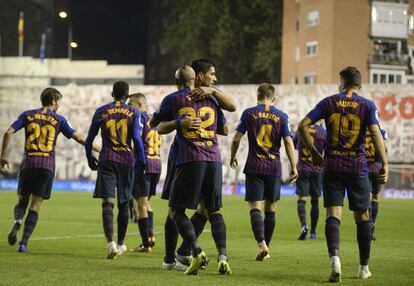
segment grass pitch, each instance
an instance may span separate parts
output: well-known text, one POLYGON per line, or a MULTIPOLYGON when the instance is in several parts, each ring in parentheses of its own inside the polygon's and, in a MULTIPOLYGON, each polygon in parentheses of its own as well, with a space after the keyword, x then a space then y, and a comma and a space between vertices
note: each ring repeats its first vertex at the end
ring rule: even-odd
MULTIPOLYGON (((297 236, 300 228, 296 212, 296 200, 292 198, 284 198, 278 203, 276 230, 270 246, 271 259, 264 262, 253 262, 257 249, 250 227, 248 208, 242 197, 225 196, 223 212, 227 226, 227 243, 230 264, 234 274, 230 276, 221 276, 217 274, 216 252, 208 223, 200 241, 211 261, 206 271, 200 271, 198 275, 189 277, 177 272, 165 271, 161 269, 164 252, 163 225, 168 203, 155 196, 152 200, 155 218, 156 245, 152 254, 127 253, 115 260, 105 260, 106 246, 102 228, 100 201, 91 198, 91 193, 72 193, 54 192, 50 200, 44 203, 39 215, 39 222, 28 245, 30 252, 23 254, 17 252, 17 246, 11 247, 7 244, 7 234, 13 220, 13 208, 16 202, 15 192, 3 191, 0 194, 0 285, 190 285, 296 285, 308 285, 325 284, 329 273, 329 263, 324 235, 324 222, 325 210, 321 208, 321 217, 318 229, 319 240, 298 241, 297 236)), ((356 279, 358 263, 358 249, 356 241, 356 228, 350 211, 346 211, 341 225, 341 257, 344 285, 414 285, 414 201, 385 200, 380 202, 380 209, 376 227, 377 240, 372 245, 370 266, 373 276, 369 281, 361 281, 356 279)), ((130 248, 137 246, 140 242, 137 225, 130 223, 125 243, 130 248)), ((309 214, 310 202, 306 206, 309 214)))

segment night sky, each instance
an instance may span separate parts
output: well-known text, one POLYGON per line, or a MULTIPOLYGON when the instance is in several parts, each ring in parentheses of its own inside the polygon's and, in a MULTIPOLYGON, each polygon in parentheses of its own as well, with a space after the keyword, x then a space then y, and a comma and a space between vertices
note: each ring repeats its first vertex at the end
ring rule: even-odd
POLYGON ((73 51, 74 55, 74 59, 90 60, 105 59, 111 64, 144 64, 147 45, 147 30, 148 0, 90 0, 86 1, 80 0, 69 1, 69 11, 73 28, 73 40, 79 43, 79 47, 73 51))

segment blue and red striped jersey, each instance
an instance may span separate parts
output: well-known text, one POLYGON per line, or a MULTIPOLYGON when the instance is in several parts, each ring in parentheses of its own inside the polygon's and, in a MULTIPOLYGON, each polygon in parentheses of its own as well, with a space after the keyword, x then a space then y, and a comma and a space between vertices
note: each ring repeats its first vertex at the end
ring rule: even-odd
POLYGON ((29 168, 43 168, 55 172, 55 148, 57 136, 60 132, 70 139, 75 131, 63 116, 59 115, 49 108, 43 107, 43 108, 25 111, 18 118, 11 126, 16 132, 24 127, 25 131, 25 144, 24 155, 21 166, 21 170, 29 168))
POLYGON ((145 153, 141 136, 143 127, 139 111, 128 105, 120 101, 116 101, 100 107, 95 111, 85 144, 85 148, 87 157, 92 156, 92 143, 98 132, 101 128, 102 145, 102 149, 99 156, 99 161, 111 161, 127 165, 134 167, 136 157, 142 164, 146 163, 145 153), (132 140, 134 142, 135 154, 132 145, 132 140))
MULTIPOLYGON (((303 171, 317 173, 321 173, 323 170, 323 168, 315 167, 312 163, 312 159, 309 151, 306 147, 301 138, 299 132, 297 132, 294 137, 294 143, 295 147, 298 151, 298 155, 297 170, 299 171, 303 171)), ((311 125, 309 131, 314 144, 314 145, 320 154, 324 153, 326 142, 326 130, 321 126, 317 124, 313 124, 315 125, 311 125)))
POLYGON ((243 113, 239 124, 236 129, 239 132, 243 134, 247 131, 249 148, 248 155, 244 170, 244 174, 254 174, 280 176, 281 174, 280 150, 282 137, 292 136, 289 125, 289 120, 288 115, 273 106, 267 105, 257 105, 257 106, 246 109, 243 113))
MULTIPOLYGON (((368 167, 368 172, 378 174, 382 166, 381 160, 380 159, 376 151, 374 143, 373 143, 371 134, 369 130, 370 129, 367 129, 366 138, 366 144, 365 148, 366 152, 366 156, 368 167)), ((382 129, 380 129, 384 141, 388 141, 388 136, 386 131, 382 129)))
POLYGON ((311 119, 313 123, 324 118, 327 129, 327 146, 325 154, 325 170, 362 175, 367 175, 367 166, 365 154, 365 140, 367 127, 378 123, 378 113, 375 104, 371 101, 362 97, 355 93, 340 93, 328 97, 320 101, 313 110, 308 113, 307 117, 311 119))
POLYGON ((156 127, 152 128, 148 125, 151 117, 146 111, 141 113, 143 125, 142 136, 147 162, 146 169, 146 173, 154 173, 156 174, 161 173, 161 162, 160 153, 161 137, 158 132, 156 127))
POLYGON ((169 121, 180 118, 185 114, 194 118, 199 117, 202 121, 199 131, 195 131, 189 130, 183 127, 177 129, 177 148, 176 165, 180 165, 185 163, 199 161, 208 161, 221 162, 221 156, 218 146, 216 130, 217 132, 218 117, 220 108, 218 103, 212 96, 208 96, 205 100, 191 100, 190 95, 191 89, 184 89, 168 95, 163 99, 159 111, 152 116, 158 121, 169 121))

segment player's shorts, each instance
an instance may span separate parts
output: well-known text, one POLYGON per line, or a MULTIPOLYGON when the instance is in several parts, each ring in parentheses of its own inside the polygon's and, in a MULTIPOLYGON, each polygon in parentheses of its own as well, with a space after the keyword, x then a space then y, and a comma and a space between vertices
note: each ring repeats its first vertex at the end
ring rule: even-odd
POLYGON ((222 165, 217 162, 191 162, 176 167, 170 195, 169 207, 180 208, 197 209, 198 203, 202 201, 206 209, 218 209, 222 207, 222 165))
POLYGON ((102 161, 104 162, 99 162, 98 167, 96 183, 95 190, 93 196, 95 198, 115 198, 115 193, 117 193, 118 202, 122 204, 129 201, 132 197, 132 192, 134 177, 134 168, 127 165, 111 161, 102 161))
POLYGON ((249 202, 266 200, 272 202, 280 200, 281 180, 280 176, 263 175, 255 174, 246 174, 246 188, 245 201, 251 201, 249 202))
POLYGON ((322 182, 323 175, 322 173, 318 173, 305 171, 299 171, 298 174, 298 178, 296 182, 296 194, 299 196, 311 196, 312 198, 316 198, 321 196, 322 182))
POLYGON ((381 190, 381 186, 378 179, 378 174, 376 173, 370 173, 368 174, 369 178, 369 181, 370 191, 373 195, 377 195, 381 190))
POLYGON ((363 176, 352 174, 336 172, 325 172, 323 177, 324 203, 324 207, 343 206, 343 204, 346 188, 349 204, 349 209, 353 211, 365 211, 370 205, 370 191, 368 175, 363 176))
POLYGON ((50 198, 54 176, 53 172, 47 169, 39 168, 29 168, 21 171, 19 175, 18 190, 18 194, 22 196, 28 196, 33 194, 46 200, 50 198))
POLYGON ((134 180, 134 185, 132 193, 133 197, 145 197, 154 196, 156 193, 156 188, 160 178, 160 174, 158 173, 146 173, 141 176, 141 178, 137 178, 136 174, 134 180))
POLYGON ((169 160, 167 164, 167 171, 164 183, 163 190, 161 196, 161 198, 165 200, 169 200, 171 187, 172 187, 172 183, 174 178, 175 170, 175 162, 169 160))

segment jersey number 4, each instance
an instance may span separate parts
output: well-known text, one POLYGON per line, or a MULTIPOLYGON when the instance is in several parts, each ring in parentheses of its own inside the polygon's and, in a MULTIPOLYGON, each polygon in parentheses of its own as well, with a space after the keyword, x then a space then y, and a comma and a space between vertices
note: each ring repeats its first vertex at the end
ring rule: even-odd
POLYGON ((272 125, 270 124, 263 124, 260 129, 258 134, 256 138, 256 141, 258 145, 267 151, 271 148, 273 144, 271 140, 272 125))

